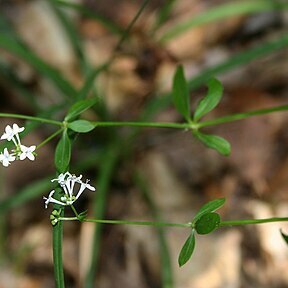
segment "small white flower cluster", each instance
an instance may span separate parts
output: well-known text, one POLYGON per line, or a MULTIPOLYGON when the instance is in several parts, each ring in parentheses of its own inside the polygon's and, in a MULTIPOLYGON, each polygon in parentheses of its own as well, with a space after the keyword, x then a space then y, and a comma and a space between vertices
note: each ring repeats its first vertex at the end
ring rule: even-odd
POLYGON ((64 195, 58 200, 52 197, 54 196, 55 190, 51 191, 48 197, 42 197, 45 201, 45 208, 47 208, 49 203, 53 203, 58 204, 64 206, 72 205, 81 195, 85 189, 89 189, 91 191, 95 191, 96 189, 88 183, 90 181, 83 182, 81 181, 82 175, 78 177, 69 173, 70 172, 64 172, 66 173, 61 173, 56 179, 52 179, 51 182, 57 181, 59 185, 60 185, 64 192, 64 195), (75 193, 74 190, 77 190, 75 193), (76 185, 74 184, 79 183, 76 185), (77 187, 76 186, 78 186, 78 190, 77 187))
POLYGON ((11 150, 11 152, 9 152, 7 148, 4 148, 4 150, 0 155, 0 161, 4 167, 8 167, 11 163, 12 162, 19 159, 19 160, 23 160, 27 158, 32 161, 36 160, 35 159, 35 152, 36 146, 34 145, 27 147, 24 145, 22 145, 20 140, 19 133, 23 132, 25 128, 24 127, 20 127, 16 124, 14 123, 12 127, 9 125, 6 126, 5 131, 1 137, 0 139, 2 140, 6 140, 10 142, 12 140, 15 146, 15 149, 11 150))

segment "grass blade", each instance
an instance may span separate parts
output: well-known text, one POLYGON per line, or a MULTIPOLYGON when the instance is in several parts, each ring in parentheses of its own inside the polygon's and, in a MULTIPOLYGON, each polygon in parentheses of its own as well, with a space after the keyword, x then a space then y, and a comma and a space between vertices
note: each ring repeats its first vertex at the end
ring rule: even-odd
POLYGON ((78 11, 87 17, 94 19, 102 24, 111 32, 115 34, 122 35, 123 31, 123 29, 116 24, 114 22, 100 14, 99 14, 95 11, 90 11, 92 10, 88 8, 83 5, 69 2, 67 1, 55 0, 55 4, 56 3, 60 6, 61 6, 77 10, 78 11))
MULTIPOLYGON (((94 212, 93 218, 98 219, 103 219, 105 215, 105 211, 107 202, 108 190, 112 176, 116 167, 118 160, 121 145, 117 144, 109 145, 103 153, 102 157, 99 175, 97 183, 98 183, 97 188, 97 197, 95 197, 94 206, 93 210, 94 212)), ((101 244, 102 225, 98 224, 95 229, 93 240, 93 249, 91 255, 91 260, 89 269, 86 276, 85 283, 84 287, 89 288, 94 286, 94 281, 96 273, 98 269, 99 260, 101 244)))
MULTIPOLYGON (((37 181, 35 181, 29 185, 17 192, 18 193, 0 201, 0 213, 3 214, 12 209, 22 205, 35 198, 39 197, 45 193, 51 188, 51 184, 50 180, 52 179, 52 175, 48 177, 37 181)), ((44 203, 43 206, 44 208, 44 203)))
POLYGON ((164 42, 168 41, 180 35, 188 30, 201 25, 209 23, 226 18, 237 15, 245 15, 260 12, 274 10, 280 10, 288 8, 288 4, 267 0, 254 0, 252 1, 239 1, 231 3, 220 5, 216 7, 202 13, 187 21, 178 24, 162 35, 160 41, 164 42))
POLYGON ((4 87, 8 86, 7 87, 7 90, 10 89, 18 96, 18 94, 22 96, 26 101, 29 105, 31 107, 35 110, 41 109, 38 106, 35 95, 32 94, 30 90, 26 88, 24 83, 16 76, 14 72, 8 65, 4 65, 3 63, 0 63, 0 71, 1 79, 4 83, 4 87))
POLYGON ((50 4, 55 13, 62 25, 67 35, 70 40, 72 47, 76 56, 76 59, 80 60, 80 65, 85 75, 87 73, 86 72, 89 68, 89 66, 86 59, 85 54, 83 51, 82 44, 81 40, 79 36, 79 32, 76 30, 74 25, 67 15, 62 11, 57 2, 57 1, 53 0, 48 2, 50 3, 50 4))
POLYGON ((14 39, 4 34, 0 34, 0 46, 9 52, 17 56, 25 61, 35 68, 39 72, 44 75, 54 83, 55 85, 68 99, 75 98, 77 94, 76 89, 54 68, 42 60, 26 47, 14 39))
POLYGON ((284 48, 288 46, 288 37, 287 33, 282 35, 278 39, 266 42, 263 43, 232 56, 232 57, 225 61, 219 64, 212 67, 208 68, 201 73, 191 79, 188 83, 190 89, 196 89, 203 85, 211 78, 222 73, 229 71, 238 67, 245 64, 249 63, 254 60, 259 58, 270 54, 276 51, 284 48))
POLYGON ((169 17, 174 6, 176 2, 176 0, 166 0, 162 6, 161 4, 161 7, 158 13, 156 21, 152 30, 153 33, 155 33, 157 29, 158 29, 166 22, 169 17))
MULTIPOLYGON (((162 286, 160 287, 166 288, 170 288, 174 287, 173 274, 170 255, 164 229, 160 226, 155 228, 157 229, 159 242, 160 252, 161 264, 162 286)), ((142 177, 138 173, 134 178, 137 186, 139 187, 147 203, 156 222, 163 222, 159 212, 151 196, 151 192, 147 184, 142 177)))

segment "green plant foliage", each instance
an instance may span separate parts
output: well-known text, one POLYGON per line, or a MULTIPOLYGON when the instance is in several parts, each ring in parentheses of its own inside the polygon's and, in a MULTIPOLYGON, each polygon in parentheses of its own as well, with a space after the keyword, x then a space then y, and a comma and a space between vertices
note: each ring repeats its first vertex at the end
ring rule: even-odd
POLYGON ((69 110, 65 118, 65 121, 70 121, 74 119, 79 115, 91 107, 95 104, 96 104, 97 100, 96 98, 89 98, 91 99, 81 100, 72 105, 69 110))
POLYGON ((69 169, 68 168, 70 162, 71 154, 71 140, 70 140, 68 135, 67 130, 64 130, 61 138, 56 148, 55 155, 55 165, 58 172, 61 173, 65 172, 69 169))
POLYGON ((202 99, 195 110, 194 119, 195 122, 198 122, 201 117, 208 113, 216 107, 220 101, 222 97, 223 91, 223 87, 220 81, 214 78, 213 78, 208 81, 208 92, 206 96, 202 99))
POLYGON ((161 37, 161 41, 164 42, 168 41, 195 27, 233 16, 240 15, 245 15, 264 11, 286 9, 288 8, 288 3, 280 3, 280 1, 260 0, 241 0, 239 1, 229 1, 226 3, 221 5, 217 5, 209 10, 206 11, 194 17, 184 21, 172 26, 172 28, 166 32, 161 37))
POLYGON ((220 198, 210 201, 202 206, 198 211, 195 216, 193 220, 193 223, 195 223, 204 215, 208 213, 209 213, 213 212, 217 210, 224 205, 225 201, 225 198, 220 198))
POLYGON ((33 182, 22 189, 18 190, 16 194, 8 197, 0 201, 0 214, 7 213, 10 209, 14 208, 14 209, 28 202, 37 197, 39 197, 45 193, 50 189, 51 185, 50 178, 51 180, 52 176, 49 176, 49 177, 36 181, 33 182))
POLYGON ((173 83, 173 88, 172 95, 174 104, 179 113, 189 122, 190 120, 190 100, 189 89, 185 78, 183 66, 178 66, 174 76, 173 83))
POLYGON ((65 96, 69 99, 76 97, 76 91, 69 81, 62 76, 57 70, 45 62, 34 53, 27 47, 22 43, 6 35, 0 33, 0 47, 19 57, 28 63, 40 72, 41 74, 46 76, 65 96))
MULTIPOLYGON (((62 253, 62 243, 63 227, 63 223, 61 220, 60 222, 53 226, 53 247, 54 271, 56 287, 63 288, 65 287, 64 276, 63 266, 62 253)), ((61 211, 61 215, 62 217, 64 212, 62 209, 61 211)))
POLYGON ((193 253, 195 246, 195 233, 194 228, 191 232, 191 233, 184 244, 180 252, 178 259, 178 263, 180 267, 184 265, 191 257, 193 253))
POLYGON ((287 245, 288 243, 288 235, 283 233, 281 229, 280 232, 282 236, 282 237, 286 243, 287 245))
POLYGON ((209 213, 202 215, 200 219, 196 222, 195 227, 196 232, 199 234, 208 234, 212 232, 217 228, 218 228, 220 221, 220 215, 217 213, 213 212, 209 212, 209 213))
POLYGON ((231 147, 229 142, 223 138, 218 136, 209 134, 205 134, 199 131, 193 131, 193 135, 204 144, 204 145, 217 151, 221 154, 225 156, 229 156, 231 152, 231 147))
POLYGON ((82 133, 86 133, 89 132, 94 129, 96 125, 92 124, 90 121, 84 120, 75 120, 75 121, 68 123, 67 127, 72 130, 76 132, 82 133))

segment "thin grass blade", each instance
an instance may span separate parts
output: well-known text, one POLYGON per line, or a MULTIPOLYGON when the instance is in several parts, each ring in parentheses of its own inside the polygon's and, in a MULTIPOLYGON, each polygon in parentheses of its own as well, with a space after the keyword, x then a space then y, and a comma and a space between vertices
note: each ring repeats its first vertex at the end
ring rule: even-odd
POLYGON ((288 3, 282 3, 274 1, 264 0, 254 0, 252 1, 232 1, 233 3, 229 2, 226 4, 216 6, 216 7, 202 13, 187 21, 175 25, 169 30, 161 36, 160 41, 164 42, 168 41, 195 27, 205 24, 237 15, 246 15, 259 12, 288 9, 288 3))

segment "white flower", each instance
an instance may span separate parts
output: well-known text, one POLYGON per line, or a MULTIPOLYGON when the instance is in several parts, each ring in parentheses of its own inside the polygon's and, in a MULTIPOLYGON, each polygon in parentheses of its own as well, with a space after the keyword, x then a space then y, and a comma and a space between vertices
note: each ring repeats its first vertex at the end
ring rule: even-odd
POLYGON ((83 192, 86 189, 90 189, 88 190, 94 191, 96 190, 95 187, 94 187, 89 184, 88 185, 88 181, 85 183, 81 182, 80 185, 81 185, 78 192, 77 193, 76 197, 75 197, 76 199, 74 200, 77 200, 83 192))
POLYGON ((32 161, 36 160, 35 159, 35 156, 33 152, 35 151, 36 147, 37 146, 33 145, 29 147, 23 146, 25 145, 20 145, 21 151, 21 153, 19 157, 20 160, 25 160, 23 159, 27 158, 32 161))
POLYGON ((24 127, 20 127, 15 123, 14 123, 12 128, 10 125, 7 125, 5 128, 5 132, 2 134, 1 139, 2 140, 8 139, 7 140, 7 141, 11 141, 12 140, 16 146, 19 145, 20 145, 20 141, 19 134, 20 133, 25 129, 24 127), (18 142, 18 144, 16 141, 14 137, 15 135, 18 142))
POLYGON ((52 203, 56 203, 64 206, 71 205, 77 200, 84 191, 86 189, 90 190, 91 191, 95 191, 96 189, 86 181, 86 183, 85 183, 81 181, 82 175, 78 176, 70 174, 69 172, 64 172, 66 173, 62 173, 56 178, 51 180, 51 182, 57 181, 58 183, 62 188, 64 192, 64 194, 60 199, 61 201, 57 200, 52 197, 55 191, 51 191, 48 197, 49 198, 44 197, 45 201, 45 208, 47 208, 47 206, 50 202, 52 203), (79 186, 77 191, 77 185, 78 187, 80 184, 80 188, 79 186))
POLYGON ((47 209, 49 203, 53 203, 61 205, 66 205, 66 204, 52 197, 54 195, 55 191, 56 190, 52 190, 49 194, 48 198, 44 197, 43 198, 45 201, 45 208, 47 209))
POLYGON ((73 176, 68 172, 66 172, 64 173, 59 174, 57 178, 51 180, 51 182, 57 181, 60 185, 61 186, 65 185, 66 179, 65 179, 67 175, 68 177, 73 176))
POLYGON ((12 154, 9 154, 8 150, 9 149, 5 148, 3 153, 0 154, 0 161, 3 165, 3 166, 7 167, 11 164, 9 163, 12 162, 17 158, 12 154))

